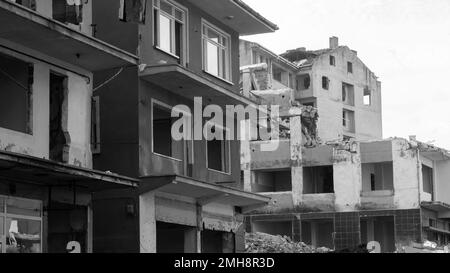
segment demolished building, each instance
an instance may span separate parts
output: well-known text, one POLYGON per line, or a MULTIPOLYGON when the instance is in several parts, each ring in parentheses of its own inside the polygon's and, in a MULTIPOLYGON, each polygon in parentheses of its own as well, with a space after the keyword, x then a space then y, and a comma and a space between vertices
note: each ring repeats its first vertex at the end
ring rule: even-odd
MULTIPOLYGON (((288 66, 297 68, 285 72, 302 77, 306 75, 320 84, 321 72, 315 75, 314 68, 319 61, 318 72, 325 62, 334 67, 341 61, 340 70, 357 75, 365 73, 373 84, 370 101, 377 109, 381 109, 380 83, 374 76, 356 57, 356 53, 345 47, 339 49, 336 39, 332 37, 330 49, 319 52, 308 52, 303 49, 289 51, 280 58, 255 43, 241 42, 241 55, 245 55, 245 50, 257 56, 264 54, 265 58, 255 57, 258 62, 264 59, 263 64, 249 64, 244 62, 241 69, 243 94, 250 96, 258 95, 261 103, 284 103, 284 108, 292 109, 300 108, 296 116, 290 116, 288 126, 289 134, 275 140, 264 141, 253 139, 243 145, 241 165, 244 175, 244 189, 268 196, 272 199, 268 206, 247 212, 246 219, 247 232, 258 232, 286 236, 316 247, 325 247, 337 250, 352 248, 375 241, 380 244, 382 252, 393 252, 408 246, 428 240, 444 246, 450 242, 449 194, 448 181, 450 159, 448 151, 418 141, 413 137, 409 140, 399 138, 381 139, 381 111, 375 110, 370 117, 361 112, 360 122, 374 125, 372 132, 362 130, 349 135, 334 134, 333 130, 342 124, 340 119, 329 118, 330 108, 337 106, 341 109, 358 109, 356 101, 363 101, 366 88, 366 82, 362 86, 357 77, 349 76, 340 80, 357 87, 352 94, 352 100, 355 105, 347 105, 341 100, 334 100, 335 106, 319 102, 324 99, 320 94, 311 105, 298 85, 291 88, 284 84, 281 90, 270 83, 276 81, 267 63, 284 62, 288 59, 301 61, 288 66), (274 151, 266 151, 260 147, 272 141, 278 148, 274 151), (349 62, 342 62, 343 56, 353 56, 353 67, 349 70, 349 62), (277 94, 290 99, 273 99, 277 94), (311 138, 319 141, 311 143, 311 138)), ((348 89, 342 87, 342 97, 348 89)), ((328 67, 326 72, 334 75, 328 67)))

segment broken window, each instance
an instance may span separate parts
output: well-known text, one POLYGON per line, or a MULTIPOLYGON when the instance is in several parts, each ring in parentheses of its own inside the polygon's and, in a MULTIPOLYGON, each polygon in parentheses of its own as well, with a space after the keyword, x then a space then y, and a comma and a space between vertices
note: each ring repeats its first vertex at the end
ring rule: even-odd
POLYGON ((344 131, 352 133, 356 132, 355 131, 355 116, 353 111, 345 109, 343 109, 342 116, 344 131))
POLYGON ((202 25, 203 55, 203 66, 205 71, 213 75, 226 80, 231 80, 231 64, 230 42, 231 40, 230 36, 216 27, 210 24, 203 20, 202 25))
POLYGON ((319 166, 315 167, 303 167, 303 194, 317 194, 330 193, 334 193, 334 185, 333 170, 333 166, 319 166))
POLYGON ((393 190, 393 162, 382 162, 380 163, 366 163, 362 164, 362 172, 363 192, 393 190))
MULTIPOLYGON (((119 14, 119 18, 121 21, 128 22, 132 22, 144 24, 145 23, 146 7, 146 0, 120 0, 119 14)), ((156 5, 158 4, 158 1, 155 1, 156 5)))
POLYGON ((371 105, 372 100, 371 96, 371 92, 369 88, 367 87, 364 89, 363 100, 364 105, 369 106, 371 105))
POLYGON ((289 77, 287 72, 281 68, 275 65, 272 65, 272 74, 273 79, 280 83, 281 83, 286 86, 290 85, 289 84, 289 77))
POLYGON ((353 64, 351 62, 347 62, 347 69, 348 73, 353 73, 353 64))
POLYGON ((100 97, 96 96, 92 98, 91 109, 91 147, 92 153, 96 154, 100 153, 100 97))
POLYGON ((329 81, 328 77, 324 76, 322 78, 322 88, 326 90, 330 90, 329 89, 330 79, 329 81))
POLYGON ((67 163, 68 162, 67 151, 70 139, 67 129, 67 113, 68 115, 67 103, 64 103, 67 98, 67 77, 55 72, 50 72, 50 117, 49 136, 50 134, 49 145, 50 149, 49 154, 50 159, 55 161, 67 163))
POLYGON ((184 50, 186 11, 178 7, 173 4, 163 0, 158 1, 154 1, 154 34, 155 46, 164 51, 180 58, 182 57, 184 50))
POLYGON ((352 106, 356 105, 354 103, 354 86, 346 83, 342 83, 342 102, 343 102, 348 105, 352 106))
POLYGON ((311 82, 309 73, 304 75, 298 76, 297 77, 297 85, 296 89, 299 91, 308 90, 310 87, 311 82))
POLYGON ((14 57, 0 53, 0 127, 28 134, 31 133, 32 123, 32 96, 33 74, 34 73, 33 64, 25 62, 14 57))
MULTIPOLYGON (((230 141, 226 140, 227 129, 221 127, 217 125, 210 124, 206 125, 211 127, 207 132, 215 134, 218 129, 223 135, 222 139, 215 138, 211 140, 207 140, 207 165, 208 169, 209 169, 225 173, 230 173, 230 141)), ((208 136, 208 139, 214 138, 212 136, 208 136)))
POLYGON ((78 25, 84 20, 82 15, 83 11, 83 5, 82 0, 53 0, 52 6, 53 14, 53 19, 54 19, 63 23, 68 23, 78 25))
POLYGON ((21 5, 33 10, 36 10, 36 0, 13 0, 11 1, 21 5))
POLYGON ((335 56, 332 56, 331 54, 330 59, 330 64, 331 66, 335 66, 336 64, 335 56))
POLYGON ((252 191, 261 193, 264 192, 287 192, 292 191, 292 176, 290 170, 283 170, 281 171, 255 171, 254 176, 255 174, 255 182, 252 186, 252 191))
POLYGON ((430 194, 433 194, 433 169, 427 166, 423 165, 422 164, 422 169, 423 187, 423 191, 430 194))
POLYGON ((184 159, 183 158, 183 142, 173 140, 171 132, 173 123, 178 119, 171 116, 171 107, 162 103, 154 101, 152 103, 152 114, 153 142, 153 152, 157 154, 180 160, 184 159))

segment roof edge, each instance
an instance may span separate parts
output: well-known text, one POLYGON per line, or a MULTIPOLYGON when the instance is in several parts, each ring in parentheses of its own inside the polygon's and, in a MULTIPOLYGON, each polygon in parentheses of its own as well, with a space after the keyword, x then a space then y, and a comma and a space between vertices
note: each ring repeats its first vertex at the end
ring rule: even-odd
POLYGON ((267 26, 274 32, 280 29, 279 28, 275 23, 274 23, 269 20, 263 16, 241 0, 232 0, 232 2, 233 2, 241 8, 260 21, 267 26))

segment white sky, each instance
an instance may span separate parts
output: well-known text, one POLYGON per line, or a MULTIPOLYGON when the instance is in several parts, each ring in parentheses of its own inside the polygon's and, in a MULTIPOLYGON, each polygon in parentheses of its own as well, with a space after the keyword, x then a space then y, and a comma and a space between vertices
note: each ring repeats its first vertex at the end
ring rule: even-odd
POLYGON ((275 33, 243 37, 246 39, 257 42, 278 54, 290 49, 302 47, 309 49, 319 49, 328 47, 328 37, 338 35, 341 45, 346 45, 357 51, 360 58, 380 79, 382 83, 383 111, 383 133, 385 138, 396 136, 406 138, 410 135, 417 135, 418 139, 426 142, 434 140, 433 144, 450 149, 450 0, 277 0, 244 0, 254 9, 279 26, 280 30, 275 33))

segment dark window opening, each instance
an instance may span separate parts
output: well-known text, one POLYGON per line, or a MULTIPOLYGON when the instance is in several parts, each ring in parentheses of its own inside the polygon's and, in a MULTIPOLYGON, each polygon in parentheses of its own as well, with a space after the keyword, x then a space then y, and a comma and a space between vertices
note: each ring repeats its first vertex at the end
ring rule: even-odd
POLYGON ((50 159, 55 161, 68 163, 67 151, 69 142, 69 138, 67 130, 67 126, 63 126, 63 122, 67 119, 67 108, 63 107, 67 94, 67 77, 56 73, 50 73, 50 127, 49 125, 50 134, 49 146, 50 150, 50 159))
POLYGON ((362 172, 363 192, 393 190, 393 162, 382 162, 380 163, 364 163, 360 166, 362 166, 362 172))
POLYGON ((330 81, 327 77, 323 76, 322 79, 322 88, 326 90, 329 90, 329 87, 330 81))
POLYGON ((354 100, 355 94, 354 90, 354 86, 346 83, 342 83, 342 102, 343 102, 348 105, 353 106, 355 105, 354 100))
POLYGON ((168 108, 155 103, 153 103, 153 141, 153 152, 158 154, 177 159, 181 160, 183 157, 183 142, 173 140, 171 132, 173 123, 178 119, 171 117, 171 110, 168 108))
POLYGON ((353 65, 350 61, 349 63, 348 61, 347 66, 348 73, 353 73, 353 65))
POLYGON ((427 166, 423 165, 422 166, 423 187, 423 191, 430 194, 433 194, 433 169, 427 166))
POLYGON ((15 2, 32 10, 36 10, 36 0, 16 0, 15 2))
POLYGON ((224 136, 222 140, 218 139, 215 139, 207 141, 207 151, 208 167, 209 169, 227 173, 230 171, 230 164, 229 145, 230 145, 229 141, 225 140, 225 130, 224 132, 224 136))
POLYGON ((10 56, 6 55, 0 53, 0 127, 15 131, 29 134, 32 133, 32 96, 33 74, 34 73, 33 64, 25 62, 10 56))
POLYGON ((333 166, 321 166, 317 167, 303 167, 303 184, 304 182, 303 193, 306 194, 315 194, 330 193, 334 193, 334 185, 333 170, 333 166))
POLYGON ((202 253, 235 253, 235 237, 233 233, 222 232, 218 231, 205 230, 201 232, 202 239, 201 241, 202 247, 202 253))
POLYGON ((330 64, 331 66, 335 66, 336 65, 335 56, 330 56, 330 64))
POLYGON ((92 98, 91 107, 91 147, 92 153, 96 154, 100 153, 100 97, 97 96, 92 98))
MULTIPOLYGON (((53 19, 54 19, 63 23, 68 23, 76 25, 81 24, 83 19, 82 15, 83 11, 83 7, 82 4, 77 5, 76 2, 78 1, 74 1, 73 4, 68 4, 68 0, 53 0, 53 5, 52 3, 53 11, 53 19)), ((82 1, 79 2, 82 3, 82 1)))
POLYGON ((297 85, 296 89, 299 91, 308 90, 310 88, 311 82, 310 75, 308 74, 305 75, 297 76, 297 85))
POLYGON ((255 182, 252 186, 252 192, 260 192, 258 193, 267 192, 287 192, 292 191, 292 176, 290 170, 286 170, 282 171, 255 171, 255 182))
POLYGON ((157 222, 156 225, 156 253, 196 253, 196 229, 191 227, 182 225, 172 224, 161 222, 157 222))
POLYGON ((349 111, 351 110, 344 109, 342 114, 344 131, 346 132, 355 133, 355 116, 354 111, 349 111))

